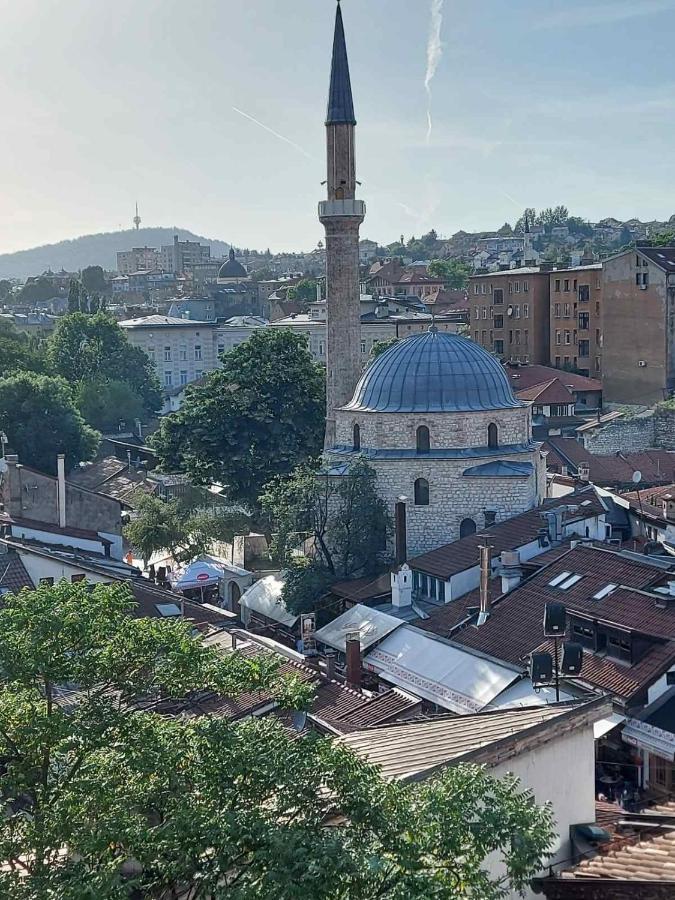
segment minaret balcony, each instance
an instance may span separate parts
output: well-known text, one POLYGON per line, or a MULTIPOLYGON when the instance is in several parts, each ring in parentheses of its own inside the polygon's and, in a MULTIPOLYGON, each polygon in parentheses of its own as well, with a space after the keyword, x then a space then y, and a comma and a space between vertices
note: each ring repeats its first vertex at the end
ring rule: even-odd
POLYGON ((366 205, 364 201, 355 199, 341 199, 337 200, 320 201, 319 206, 319 219, 324 219, 344 217, 364 219, 366 212, 366 205))

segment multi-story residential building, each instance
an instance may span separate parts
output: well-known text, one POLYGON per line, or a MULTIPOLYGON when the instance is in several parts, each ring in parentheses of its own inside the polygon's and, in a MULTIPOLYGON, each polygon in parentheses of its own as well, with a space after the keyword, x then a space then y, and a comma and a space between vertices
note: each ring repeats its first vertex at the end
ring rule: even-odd
POLYGON ((182 274, 191 269, 193 265, 208 262, 211 256, 210 246, 191 241, 180 241, 178 235, 174 235, 173 245, 162 245, 161 250, 161 267, 163 271, 178 274, 182 274))
POLYGON ((550 362, 555 368, 573 370, 584 376, 600 378, 602 370, 602 263, 554 270, 550 272, 550 362))
POLYGON ((672 395, 675 390, 675 247, 656 247, 638 246, 636 250, 628 250, 603 262, 603 290, 602 333, 604 338, 603 357, 603 387, 606 401, 630 404, 651 405, 672 395))
POLYGON ((161 267, 161 258, 160 251, 146 246, 142 248, 135 248, 125 251, 121 251, 117 253, 117 268, 119 275, 123 276, 131 274, 140 270, 151 271, 159 271, 161 267))
POLYGON ((207 372, 214 370, 218 366, 215 336, 216 322, 202 322, 159 315, 152 315, 140 318, 122 321, 118 324, 125 330, 130 342, 143 350, 154 364, 160 383, 166 389, 187 384, 200 378, 207 372))
POLYGON ((494 353, 503 361, 538 364, 549 364, 549 322, 550 272, 539 267, 523 267, 514 269, 471 276, 468 300, 470 315, 470 336, 477 343, 494 353))
POLYGON ((256 316, 235 316, 219 324, 215 334, 217 357, 228 352, 249 339, 255 331, 268 325, 267 319, 256 316))

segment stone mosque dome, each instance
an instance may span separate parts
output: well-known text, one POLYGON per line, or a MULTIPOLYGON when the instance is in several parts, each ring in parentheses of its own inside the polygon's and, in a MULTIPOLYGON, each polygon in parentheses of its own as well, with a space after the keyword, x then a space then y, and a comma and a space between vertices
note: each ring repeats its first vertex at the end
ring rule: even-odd
POLYGON ((243 265, 236 261, 233 248, 230 248, 228 260, 221 266, 218 275, 218 279, 227 279, 238 280, 247 279, 248 275, 246 270, 243 265))
POLYGON ((515 409, 525 405, 514 397, 508 377, 499 361, 477 343, 453 333, 441 333, 432 327, 427 333, 411 336, 394 345, 372 362, 361 377, 352 399, 345 409, 351 411, 397 413, 466 412, 515 409))

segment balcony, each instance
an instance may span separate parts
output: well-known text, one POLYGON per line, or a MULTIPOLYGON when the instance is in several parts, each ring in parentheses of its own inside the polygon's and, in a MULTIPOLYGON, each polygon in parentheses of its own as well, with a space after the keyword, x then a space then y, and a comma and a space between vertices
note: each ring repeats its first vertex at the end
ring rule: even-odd
POLYGON ((320 201, 318 210, 320 219, 331 218, 346 217, 364 219, 366 212, 366 206, 364 201, 353 199, 320 201))

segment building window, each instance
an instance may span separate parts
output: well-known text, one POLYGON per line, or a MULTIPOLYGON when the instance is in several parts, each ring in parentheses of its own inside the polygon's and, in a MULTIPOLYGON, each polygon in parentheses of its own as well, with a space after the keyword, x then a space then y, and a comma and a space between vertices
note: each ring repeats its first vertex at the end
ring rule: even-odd
POLYGON ((503 289, 495 289, 493 293, 493 304, 501 304, 504 302, 503 297, 503 293, 504 295, 503 289))
POLYGON ((516 281, 514 284, 514 292, 516 293, 520 293, 520 282, 516 281))
POLYGON ((494 352, 497 354, 504 354, 504 344, 503 340, 494 340, 494 352))
POLYGON ((180 385, 184 385, 187 384, 188 380, 188 372, 185 370, 181 370, 180 373, 180 385))
POLYGON ((498 429, 496 423, 490 423, 488 427, 488 448, 498 448, 498 429))
POLYGON ((563 317, 569 318, 571 315, 571 304, 567 303, 565 303, 563 309, 563 317))
POLYGON ((490 527, 494 525, 496 521, 496 516, 497 514, 495 510, 490 510, 486 509, 484 512, 484 521, 485 527, 490 527))
POLYGON ((556 318, 560 318, 561 316, 561 304, 559 303, 555 303, 554 306, 554 317, 556 318))
POLYGON ((523 317, 525 318, 529 318, 529 304, 523 304, 523 317))
POLYGON ((364 354, 366 353, 366 341, 362 340, 361 343, 361 353, 364 354))
POLYGON ((580 285, 578 291, 578 298, 580 302, 588 302, 590 299, 590 285, 580 285))
POLYGON ((197 369, 195 372, 195 376, 196 380, 197 380, 201 379, 203 375, 203 371, 201 369, 197 369))
POLYGON ((43 577, 39 579, 39 584, 47 586, 53 586, 54 584, 54 578, 52 577, 43 577))
POLYGON ((504 323, 503 320, 503 315, 497 315, 499 316, 494 316, 494 328, 503 328, 504 323))
POLYGON ((478 284, 474 284, 474 294, 477 295, 478 295, 479 291, 479 286, 478 284))
POLYGON ((320 341, 318 351, 320 356, 324 356, 325 354, 325 345, 324 341, 320 341))
POLYGON ((564 279, 563 288, 564 292, 569 292, 570 290, 570 280, 568 279, 564 279))
POLYGON ((590 354, 590 341, 586 340, 580 340, 578 344, 578 353, 580 357, 588 357, 590 354))
POLYGON ((483 319, 487 319, 487 309, 486 307, 482 307, 482 317, 483 319))
POLYGON ((151 346, 147 348, 147 353, 152 363, 153 362, 154 363, 156 358, 155 355, 155 350, 154 346, 151 346))
MULTIPOLYGON (((220 342, 217 346, 217 351, 218 355, 222 355, 225 351, 225 344, 221 343, 220 342)), ((183 357, 180 358, 183 359, 183 357)))
POLYGON ((564 342, 567 346, 571 344, 571 332, 567 329, 564 334, 564 342))
POLYGON ((79 573, 71 576, 71 583, 76 583, 83 582, 87 579, 84 573, 79 573))
POLYGON ((430 450, 430 432, 428 426, 419 426, 417 429, 416 435, 417 453, 428 453, 430 450))
POLYGON ((590 322, 590 314, 587 312, 583 312, 578 314, 578 320, 579 330, 588 330, 590 322))
POLYGON ((529 283, 528 281, 524 281, 523 284, 523 291, 524 293, 528 293, 529 291, 529 283))
POLYGON ((169 346, 165 346, 164 349, 164 361, 171 361, 171 347, 169 346))
MULTIPOLYGON (((179 351, 179 360, 182 361, 187 361, 187 346, 183 344, 183 345, 180 346, 179 351)), ((219 351, 220 353, 220 348, 219 351)))
POLYGON ((167 387, 171 387, 172 385, 172 372, 168 370, 164 372, 164 386, 167 387))
POLYGON ((479 343, 479 331, 475 330, 477 331, 474 331, 474 339, 476 343, 479 343))
POLYGON ((460 526, 460 539, 474 534, 476 533, 477 528, 476 524, 474 520, 470 518, 466 518, 461 521, 460 526))
POLYGON ((194 352, 194 356, 195 360, 201 360, 202 358, 202 350, 201 345, 195 345, 194 352))
POLYGON ((354 424, 353 429, 353 449, 358 452, 361 448, 361 438, 360 427, 358 424, 354 424))
POLYGON ((559 279, 555 279, 555 289, 554 287, 555 292, 560 292, 561 288, 561 280, 559 279))
POLYGON ((560 368, 561 362, 561 358, 560 356, 556 356, 555 358, 555 362, 554 364, 556 368, 560 368))
POLYGON ((514 313, 514 317, 518 319, 520 318, 520 306, 521 305, 517 304, 513 306, 514 313))
POLYGON ((486 285, 484 282, 481 286, 481 292, 483 295, 486 294, 486 285))
POLYGON ((425 478, 420 478, 415 481, 414 488, 414 495, 415 505, 420 506, 428 506, 430 501, 430 492, 429 483, 425 478))

